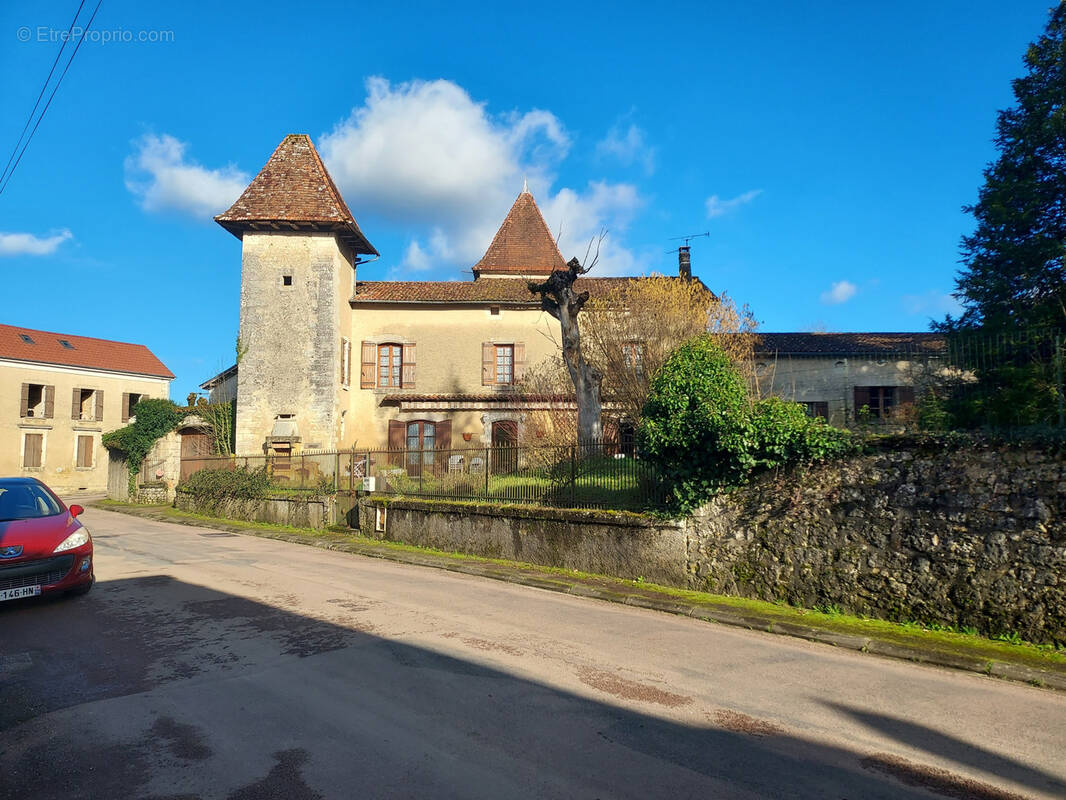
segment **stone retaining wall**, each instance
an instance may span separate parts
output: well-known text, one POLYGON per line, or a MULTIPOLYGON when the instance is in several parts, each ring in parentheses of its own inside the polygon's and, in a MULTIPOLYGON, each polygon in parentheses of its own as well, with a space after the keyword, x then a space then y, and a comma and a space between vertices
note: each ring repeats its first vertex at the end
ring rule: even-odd
POLYGON ((364 535, 446 550, 525 561, 738 596, 823 607, 899 621, 911 620, 974 628, 985 634, 1015 634, 1036 642, 1066 642, 1066 463, 1055 450, 984 445, 961 447, 948 441, 899 440, 883 444, 878 452, 819 467, 764 477, 750 486, 721 497, 684 522, 670 522, 631 514, 465 505, 370 496, 360 501, 358 523, 364 535), (386 531, 374 531, 375 506, 388 507, 386 531))
POLYGON ((218 509, 208 509, 198 504, 194 496, 186 492, 178 491, 174 503, 176 508, 187 511, 234 519, 316 529, 321 529, 334 523, 336 500, 332 497, 303 498, 278 496, 246 501, 238 500, 224 501, 218 509))

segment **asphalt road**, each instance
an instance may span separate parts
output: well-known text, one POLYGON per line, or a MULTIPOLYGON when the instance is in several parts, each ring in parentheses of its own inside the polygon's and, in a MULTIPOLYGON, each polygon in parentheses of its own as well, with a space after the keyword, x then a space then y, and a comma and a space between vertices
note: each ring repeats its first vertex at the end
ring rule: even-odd
POLYGON ((831 647, 472 577, 266 540, 90 510, 84 515, 96 542, 98 586, 85 598, 0 603, 0 798, 51 798, 442 798, 753 798, 1066 797, 1066 696, 1042 689, 835 650, 831 647))

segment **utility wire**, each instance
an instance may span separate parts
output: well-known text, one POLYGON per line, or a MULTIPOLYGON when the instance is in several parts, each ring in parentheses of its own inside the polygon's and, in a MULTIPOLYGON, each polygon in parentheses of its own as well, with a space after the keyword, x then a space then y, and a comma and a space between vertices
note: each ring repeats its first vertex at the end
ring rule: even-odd
POLYGON ((98 0, 95 8, 62 72, 59 77, 47 101, 14 163, 6 174, 6 178, 0 188, 0 195, 4 192, 23 156, 53 100, 79 49, 84 42, 103 0, 98 0))
POLYGON ((84 5, 85 0, 81 0, 67 33, 59 49, 46 79, 42 86, 33 108, 24 126, 0 177, 0 183, 2 183, 7 174, 8 169, 11 165, 33 118, 40 104, 42 98, 50 82, 56 67, 64 51, 66 44, 70 40, 73 29, 84 5))

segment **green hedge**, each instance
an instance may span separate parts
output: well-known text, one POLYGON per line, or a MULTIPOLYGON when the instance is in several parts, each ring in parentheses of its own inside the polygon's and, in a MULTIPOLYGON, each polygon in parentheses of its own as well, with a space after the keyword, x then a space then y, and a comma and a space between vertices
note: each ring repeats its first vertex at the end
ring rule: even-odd
POLYGON ((742 484, 760 471, 789 465, 819 461, 858 451, 859 443, 847 432, 830 427, 821 419, 808 417, 801 405, 776 398, 755 401, 750 398, 743 378, 710 336, 700 336, 682 345, 671 355, 652 381, 639 432, 642 453, 660 469, 668 485, 672 505, 682 512, 692 510, 723 489, 742 484))

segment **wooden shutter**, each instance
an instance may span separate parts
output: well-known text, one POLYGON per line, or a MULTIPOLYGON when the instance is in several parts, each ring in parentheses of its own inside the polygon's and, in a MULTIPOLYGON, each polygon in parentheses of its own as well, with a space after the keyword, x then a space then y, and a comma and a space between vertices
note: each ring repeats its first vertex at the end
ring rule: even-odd
POLYGON ((43 434, 25 434, 23 466, 27 468, 38 468, 42 466, 43 434))
POLYGON ((439 450, 450 450, 452 446, 451 442, 452 424, 452 420, 446 420, 435 423, 435 448, 439 450))
POLYGON ((29 390, 30 384, 24 382, 21 386, 21 393, 20 416, 24 418, 28 416, 29 410, 29 390))
POLYGON ((899 405, 913 405, 915 401, 915 391, 913 386, 900 386, 896 388, 897 396, 897 401, 899 405))
POLYGON ((49 419, 54 418, 54 407, 55 389, 54 385, 47 385, 45 388, 45 406, 44 417, 49 419))
POLYGON ((100 422, 103 418, 104 410, 104 394, 103 390, 96 390, 94 394, 95 402, 95 420, 100 422))
POLYGON ((80 419, 80 409, 81 389, 77 387, 73 389, 72 408, 71 417, 74 421, 80 419))
POLYGON ((388 460, 391 465, 403 465, 405 461, 404 453, 405 441, 406 425, 403 421, 397 420, 389 420, 388 425, 388 445, 389 455, 388 460))
POLYGON ((367 388, 373 388, 376 386, 377 356, 377 347, 375 343, 363 341, 361 347, 361 372, 360 387, 364 389, 367 388))
POLYGON ((490 342, 484 342, 482 345, 482 385, 493 385, 495 382, 495 346, 490 342))
POLYGON ((415 388, 416 348, 415 343, 402 344, 401 379, 401 388, 415 388))
POLYGON ((130 393, 122 393, 121 420, 124 423, 128 422, 130 415, 130 393))
POLYGON ((92 436, 78 436, 77 443, 77 460, 76 465, 79 467, 92 467, 92 446, 93 440, 92 436))
POLYGON ((526 348, 524 342, 516 342, 513 347, 513 383, 518 383, 523 379, 526 369, 526 348))
POLYGON ((859 418, 859 414, 862 408, 870 405, 870 387, 864 387, 856 386, 854 389, 854 413, 857 420, 859 418))

